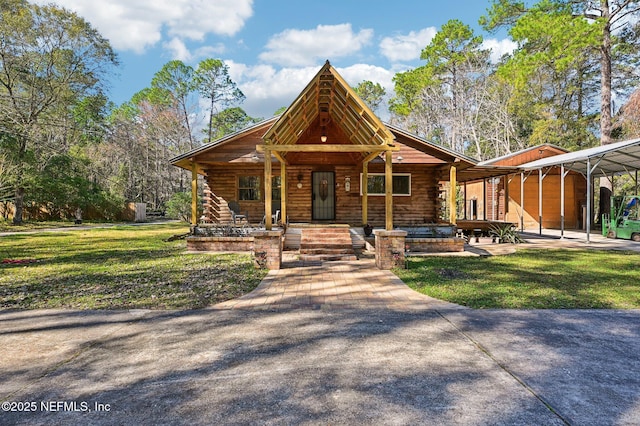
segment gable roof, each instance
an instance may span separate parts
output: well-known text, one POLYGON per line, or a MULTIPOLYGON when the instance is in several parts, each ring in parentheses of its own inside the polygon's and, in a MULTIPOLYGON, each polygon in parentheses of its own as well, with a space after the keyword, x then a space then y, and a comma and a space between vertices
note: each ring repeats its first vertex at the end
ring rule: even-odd
MULTIPOLYGON (((327 136, 327 132, 333 131, 345 136, 349 140, 340 140, 342 144, 347 143, 366 146, 393 145, 394 136, 331 65, 327 60, 324 65, 289 107, 277 120, 264 136, 265 145, 291 145, 299 143, 301 136, 315 127, 320 127, 323 136, 327 136)), ((305 143, 313 143, 307 139, 305 143)))

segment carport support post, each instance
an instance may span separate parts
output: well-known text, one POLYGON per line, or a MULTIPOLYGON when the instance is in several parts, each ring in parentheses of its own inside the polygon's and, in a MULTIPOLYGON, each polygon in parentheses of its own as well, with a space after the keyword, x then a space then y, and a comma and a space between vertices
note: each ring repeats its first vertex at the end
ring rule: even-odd
POLYGON ((590 159, 591 158, 587 157, 586 164, 587 178, 586 176, 587 184, 587 204, 586 213, 587 217, 585 218, 586 222, 586 241, 588 245, 590 242, 591 215, 591 194, 592 190, 591 173, 591 164, 590 159))
POLYGON ((543 212, 542 207, 542 195, 543 175, 542 168, 540 168, 539 171, 539 224, 539 234, 542 235, 542 216, 543 212))
POLYGON ((560 184, 561 194, 560 196, 561 200, 560 211, 561 239, 565 238, 564 237, 565 219, 565 171, 564 164, 561 164, 561 180, 560 184))
POLYGON ((198 208, 197 210, 198 202, 198 197, 197 193, 198 189, 197 180, 198 175, 197 170, 197 163, 192 161, 192 165, 191 170, 192 174, 191 183, 191 225, 195 227, 198 223, 198 208))
POLYGON ((520 231, 523 232, 524 230, 524 184, 525 180, 524 176, 524 172, 521 172, 520 175, 521 179, 520 186, 520 206, 521 210, 520 215, 520 231))
POLYGON ((487 222, 487 183, 486 179, 487 178, 483 179, 483 220, 487 222))

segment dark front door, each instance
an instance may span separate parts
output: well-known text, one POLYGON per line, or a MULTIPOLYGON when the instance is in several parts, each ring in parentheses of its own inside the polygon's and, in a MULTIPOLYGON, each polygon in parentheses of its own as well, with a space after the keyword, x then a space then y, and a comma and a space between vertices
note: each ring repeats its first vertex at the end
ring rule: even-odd
POLYGON ((335 177, 334 172, 312 172, 312 220, 335 220, 335 177))

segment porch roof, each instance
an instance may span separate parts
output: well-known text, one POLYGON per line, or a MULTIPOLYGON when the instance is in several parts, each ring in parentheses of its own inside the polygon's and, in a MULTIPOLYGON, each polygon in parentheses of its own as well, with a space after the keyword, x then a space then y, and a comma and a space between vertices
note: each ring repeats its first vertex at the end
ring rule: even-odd
MULTIPOLYGON (((264 134, 280 116, 274 116, 223 137, 211 143, 203 145, 171 159, 169 163, 190 171, 192 162, 201 163, 206 163, 213 160, 209 156, 215 151, 222 151, 228 144, 234 144, 231 150, 225 149, 226 154, 220 154, 214 158, 215 162, 225 162, 234 159, 240 162, 256 162, 256 154, 258 155, 257 162, 261 162, 264 160, 263 155, 255 152, 255 145, 262 142, 262 138, 264 134), (236 142, 243 140, 248 141, 242 149, 237 148, 236 142)), ((197 171, 203 175, 204 173, 201 169, 197 171)))

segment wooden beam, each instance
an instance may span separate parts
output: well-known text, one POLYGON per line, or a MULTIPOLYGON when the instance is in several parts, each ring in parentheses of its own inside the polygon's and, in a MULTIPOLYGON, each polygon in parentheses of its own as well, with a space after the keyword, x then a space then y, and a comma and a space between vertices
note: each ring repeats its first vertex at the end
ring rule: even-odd
POLYGON ((392 151, 386 151, 385 172, 385 228, 388 232, 393 230, 393 183, 392 176, 393 178, 392 167, 392 151))
POLYGON ((362 164, 368 163, 379 156, 380 154, 379 152, 375 152, 367 155, 361 160, 362 164))
POLYGON ((265 226, 266 230, 272 230, 272 169, 271 152, 266 150, 264 158, 264 172, 265 180, 264 184, 265 190, 265 226))
POLYGON ((352 152, 386 152, 399 151, 401 147, 393 145, 364 145, 342 144, 307 144, 303 145, 294 144, 290 145, 270 145, 267 147, 264 145, 256 145, 256 151, 262 153, 268 150, 274 153, 277 152, 320 152, 324 153, 331 152, 343 153, 352 152))
POLYGON ((449 198, 450 220, 449 220, 452 225, 456 225, 457 213, 456 193, 457 187, 457 172, 456 168, 453 164, 450 169, 450 196, 449 198))
POLYGON ((286 225, 287 211, 287 166, 285 162, 281 162, 281 207, 280 209, 281 219, 284 227, 286 225))
POLYGON ((196 162, 192 162, 191 170, 192 174, 191 185, 191 225, 196 226, 198 223, 198 194, 197 196, 198 188, 197 182, 198 174, 197 172, 198 166, 196 162))
POLYGON ((362 224, 363 226, 368 224, 368 161, 365 161, 363 164, 361 187, 362 197, 362 224))
POLYGON ((289 165, 289 162, 278 152, 272 152, 272 153, 278 160, 281 164, 284 164, 289 165))

